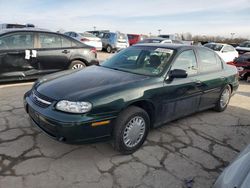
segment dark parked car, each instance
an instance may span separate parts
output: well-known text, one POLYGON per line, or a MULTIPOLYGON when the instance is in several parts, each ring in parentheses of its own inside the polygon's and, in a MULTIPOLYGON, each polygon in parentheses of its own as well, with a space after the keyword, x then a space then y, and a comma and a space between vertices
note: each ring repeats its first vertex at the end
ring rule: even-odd
POLYGON ((34 29, 30 28, 28 29, 12 29, 2 30, 0 33, 0 82, 7 81, 32 79, 36 78, 40 75, 46 74, 58 71, 69 69, 81 68, 88 66, 92 64, 96 58, 96 52, 95 48, 87 46, 76 40, 62 34, 56 33, 51 32, 39 29, 34 29))
POLYGON ((233 62, 231 62, 227 63, 235 66, 236 66, 239 72, 240 79, 241 78, 245 80, 247 80, 248 77, 250 77, 250 52, 248 52, 243 54, 237 58, 235 58, 233 62))
POLYGON ((160 126, 168 122, 199 111, 212 108, 217 111, 221 111, 225 110, 233 93, 237 90, 239 84, 237 69, 233 66, 225 64, 215 52, 207 48, 191 46, 164 44, 137 44, 121 51, 98 66, 93 66, 80 70, 73 70, 62 73, 50 75, 41 79, 35 83, 32 89, 25 94, 24 99, 25 108, 31 118, 32 122, 53 138, 57 140, 69 143, 95 141, 113 137, 115 149, 126 154, 134 152, 143 144, 150 129, 160 126))

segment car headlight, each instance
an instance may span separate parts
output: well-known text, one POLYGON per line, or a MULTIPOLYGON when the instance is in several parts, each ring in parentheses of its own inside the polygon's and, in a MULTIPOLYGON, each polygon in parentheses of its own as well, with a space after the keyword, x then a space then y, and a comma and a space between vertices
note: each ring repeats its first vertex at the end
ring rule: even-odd
POLYGON ((84 113, 89 112, 92 108, 92 104, 88 102, 75 102, 64 100, 60 101, 56 104, 56 109, 62 111, 72 113, 84 113))

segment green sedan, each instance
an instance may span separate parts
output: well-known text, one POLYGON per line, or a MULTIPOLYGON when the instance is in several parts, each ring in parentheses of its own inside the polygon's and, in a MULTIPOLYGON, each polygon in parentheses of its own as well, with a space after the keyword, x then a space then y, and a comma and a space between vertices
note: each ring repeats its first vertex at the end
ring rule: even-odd
POLYGON ((26 93, 24 97, 24 102, 25 108, 30 117, 32 122, 41 129, 49 136, 59 141, 69 143, 79 143, 105 140, 109 138, 113 139, 115 149, 125 154, 130 154, 137 150, 144 142, 150 129, 155 128, 182 117, 211 108, 220 112, 226 109, 230 99, 239 86, 237 69, 233 66, 225 64, 217 54, 211 50, 207 48, 193 46, 162 44, 139 44, 128 48, 118 53, 98 66, 94 65, 80 70, 74 70, 57 73, 42 78, 35 83, 31 90, 26 93))

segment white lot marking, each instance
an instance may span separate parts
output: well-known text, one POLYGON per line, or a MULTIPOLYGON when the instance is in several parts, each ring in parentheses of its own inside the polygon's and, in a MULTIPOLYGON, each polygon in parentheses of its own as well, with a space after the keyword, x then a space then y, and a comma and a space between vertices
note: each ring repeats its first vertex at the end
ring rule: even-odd
POLYGON ((12 84, 0 85, 0 89, 4 88, 13 87, 23 86, 30 85, 31 85, 35 82, 27 82, 25 83, 18 83, 12 84))

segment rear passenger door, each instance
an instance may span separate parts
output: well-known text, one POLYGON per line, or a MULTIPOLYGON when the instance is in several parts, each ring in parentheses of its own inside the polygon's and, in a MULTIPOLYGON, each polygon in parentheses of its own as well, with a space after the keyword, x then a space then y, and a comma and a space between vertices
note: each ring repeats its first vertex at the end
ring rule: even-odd
POLYGON ((208 108, 213 107, 218 100, 222 89, 225 85, 225 78, 222 73, 223 69, 223 64, 220 58, 216 53, 211 50, 203 48, 198 48, 197 51, 199 63, 199 74, 200 72, 198 79, 201 85, 201 88, 203 92, 200 103, 199 110, 207 109, 208 108))
POLYGON ((38 42, 37 57, 36 59, 39 66, 39 69, 41 74, 46 73, 58 71, 60 70, 64 70, 68 68, 69 64, 70 55, 72 51, 71 46, 71 40, 70 40, 63 36, 52 33, 38 33, 38 42))

